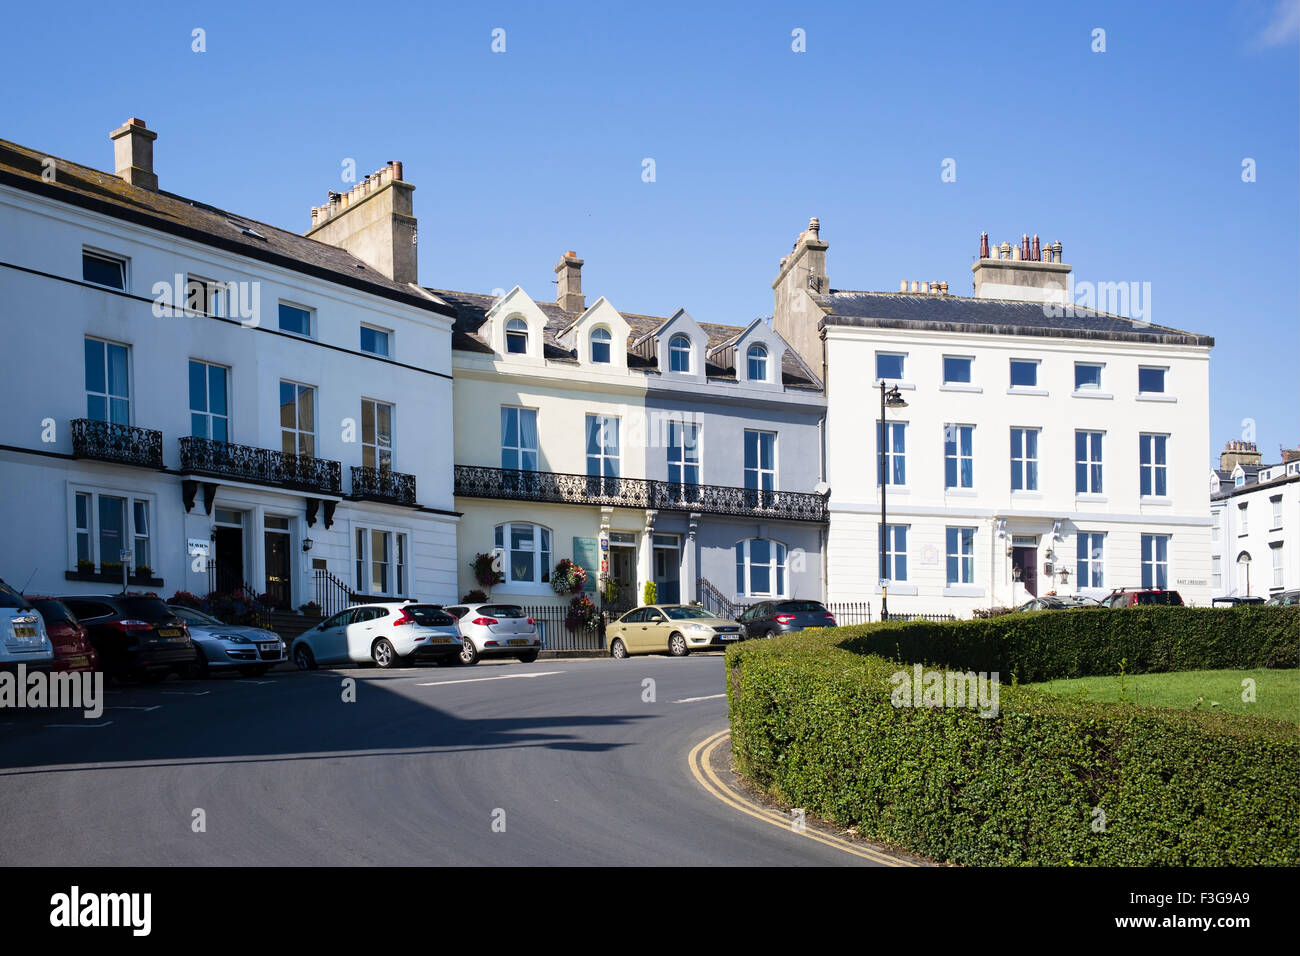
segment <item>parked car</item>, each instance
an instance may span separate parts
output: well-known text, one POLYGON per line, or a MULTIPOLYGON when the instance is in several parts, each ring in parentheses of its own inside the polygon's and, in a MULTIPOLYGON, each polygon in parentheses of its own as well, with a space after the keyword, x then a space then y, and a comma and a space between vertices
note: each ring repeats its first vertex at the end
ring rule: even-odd
POLYGON ((457 619, 461 635, 461 648, 459 659, 462 664, 473 665, 484 657, 513 656, 525 664, 535 661, 541 648, 541 642, 534 619, 527 616, 520 606, 494 603, 448 606, 443 610, 457 619))
POLYGON ((455 619, 437 606, 406 601, 355 605, 339 612, 299 636, 292 644, 291 657, 300 670, 313 669, 320 665, 372 662, 382 668, 401 666, 409 662, 429 659, 452 664, 460 653, 461 640, 455 619))
POLYGON ((1156 605, 1175 606, 1184 606, 1184 602, 1177 591, 1157 589, 1143 589, 1133 590, 1121 589, 1114 592, 1102 601, 1102 605, 1109 608, 1126 608, 1138 606, 1152 606, 1156 605))
POLYGON ((1272 606, 1295 606, 1300 605, 1300 590, 1287 590, 1271 596, 1265 604, 1272 606))
POLYGON ((667 653, 673 656, 685 656, 693 650, 721 649, 744 637, 743 625, 716 616, 698 606, 674 604, 639 607, 628 612, 607 627, 606 636, 611 656, 621 659, 637 653, 667 653))
POLYGON ((755 605, 741 614, 737 619, 742 628, 741 638, 769 638, 778 634, 785 634, 808 628, 833 627, 837 624, 832 613, 820 602, 809 600, 766 601, 755 605))
POLYGON ((169 609, 186 623, 197 653, 194 668, 195 676, 207 676, 213 671, 237 669, 246 675, 259 676, 287 659, 285 644, 276 633, 258 627, 229 625, 208 614, 185 606, 168 605, 169 609))
POLYGON ((1101 606, 1099 602, 1094 599, 1080 595, 1046 595, 1036 597, 1015 609, 1019 612, 1045 610, 1070 610, 1101 606))
POLYGON ((1266 603, 1264 598, 1260 596, 1246 596, 1242 597, 1232 596, 1227 596, 1223 597, 1217 597, 1212 599, 1212 606, 1224 606, 1233 607, 1243 605, 1262 605, 1266 603))
POLYGON ((127 592, 109 595, 79 595, 65 596, 58 598, 87 630, 103 671, 111 677, 126 677, 152 683, 164 680, 170 673, 187 674, 195 662, 196 652, 185 622, 171 611, 162 599, 154 595, 127 592))
POLYGON ((47 634, 53 647, 54 656, 52 670, 58 672, 92 672, 98 669, 98 655, 90 642, 88 632, 66 605, 56 598, 43 596, 27 596, 29 600, 43 619, 47 634))
POLYGON ((43 619, 30 602, 20 593, 0 580, 0 670, 16 670, 18 664, 25 664, 28 670, 51 670, 54 659, 54 650, 47 634, 43 619))

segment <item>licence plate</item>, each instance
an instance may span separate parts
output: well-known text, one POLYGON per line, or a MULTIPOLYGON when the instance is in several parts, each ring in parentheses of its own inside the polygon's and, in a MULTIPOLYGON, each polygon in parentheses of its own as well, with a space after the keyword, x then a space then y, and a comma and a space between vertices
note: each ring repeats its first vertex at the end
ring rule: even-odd
POLYGON ((157 632, 160 637, 167 638, 176 638, 181 636, 181 631, 173 628, 165 628, 157 630, 157 632))
POLYGON ((24 638, 33 639, 38 637, 38 633, 35 627, 24 625, 15 625, 13 629, 15 638, 24 638))
POLYGON ((267 643, 259 645, 260 650, 267 652, 272 652, 278 650, 278 645, 274 643, 267 643))
POLYGON ((722 634, 720 636, 722 641, 733 641, 738 639, 738 635, 734 634, 722 634))
POLYGON ((453 641, 448 637, 435 637, 429 639, 429 642, 433 644, 449 644, 453 641))
POLYGON ((71 667, 87 666, 89 662, 89 658, 86 655, 81 657, 69 658, 68 665, 71 667))
POLYGON ((528 645, 530 642, 524 639, 512 639, 507 642, 511 646, 519 646, 528 645))

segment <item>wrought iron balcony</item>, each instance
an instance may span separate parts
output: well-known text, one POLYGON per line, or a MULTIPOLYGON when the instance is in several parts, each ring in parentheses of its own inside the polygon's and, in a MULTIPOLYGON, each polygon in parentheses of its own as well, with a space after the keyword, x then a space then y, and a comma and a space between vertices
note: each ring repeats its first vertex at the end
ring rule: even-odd
POLYGON ((362 466, 352 466, 351 471, 351 497, 356 498, 407 505, 417 504, 416 487, 416 477, 412 475, 362 466))
POLYGON ((73 419, 71 424, 74 458, 91 459, 160 469, 164 468, 163 453, 163 437, 161 431, 86 419, 73 419))
POLYGON ((485 498, 679 511, 819 522, 828 521, 827 501, 824 496, 811 493, 764 491, 726 486, 679 484, 649 479, 615 478, 546 472, 534 472, 475 466, 455 465, 454 493, 459 496, 485 498))
POLYGON ((182 472, 224 479, 261 484, 308 492, 341 496, 341 464, 335 461, 194 437, 181 437, 180 444, 182 472))

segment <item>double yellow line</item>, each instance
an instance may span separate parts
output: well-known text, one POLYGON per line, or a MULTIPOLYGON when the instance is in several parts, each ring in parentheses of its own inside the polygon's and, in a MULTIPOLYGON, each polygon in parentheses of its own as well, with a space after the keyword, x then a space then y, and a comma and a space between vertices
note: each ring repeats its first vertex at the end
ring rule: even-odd
POLYGON ((703 740, 692 749, 688 757, 688 763, 694 777, 705 790, 726 804, 754 818, 777 827, 788 833, 807 838, 858 857, 867 859, 883 866, 899 867, 916 866, 912 862, 887 855, 879 851, 863 847, 847 840, 822 834, 810 828, 795 831, 790 817, 768 809, 747 799, 725 785, 712 768, 712 755, 730 735, 730 730, 723 730, 703 740))

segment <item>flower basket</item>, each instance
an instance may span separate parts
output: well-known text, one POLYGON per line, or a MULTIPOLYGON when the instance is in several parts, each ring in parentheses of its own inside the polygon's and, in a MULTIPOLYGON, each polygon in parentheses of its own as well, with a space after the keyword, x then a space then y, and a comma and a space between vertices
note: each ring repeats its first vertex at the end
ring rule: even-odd
POLYGON ((551 585, 556 594, 576 594, 583 590, 589 577, 589 572, 568 558, 561 560, 556 566, 551 576, 551 585))
POLYGON ((571 632, 595 627, 598 619, 598 610, 595 604, 585 595, 578 595, 571 600, 565 621, 566 628, 571 632))

